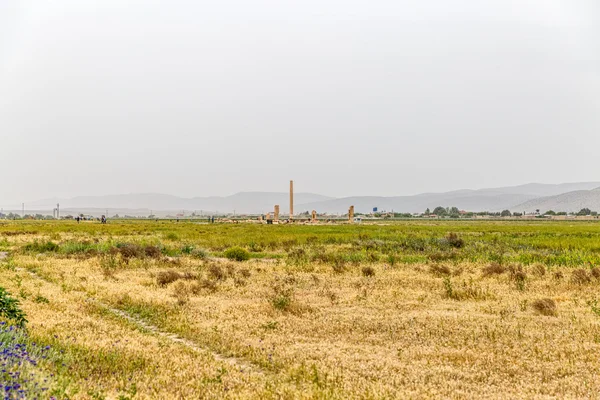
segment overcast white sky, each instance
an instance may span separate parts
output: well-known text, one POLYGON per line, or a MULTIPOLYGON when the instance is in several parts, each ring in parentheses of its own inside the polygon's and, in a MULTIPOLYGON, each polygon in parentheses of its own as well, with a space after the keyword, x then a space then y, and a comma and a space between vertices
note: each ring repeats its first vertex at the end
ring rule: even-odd
POLYGON ((287 191, 288 179, 296 180, 296 190, 331 195, 395 195, 540 182, 554 183, 600 179, 600 0, 336 0, 102 1, 68 0, 58 1, 0 0, 0 205, 49 197, 140 192, 156 192, 187 196, 225 195, 240 191, 287 191))

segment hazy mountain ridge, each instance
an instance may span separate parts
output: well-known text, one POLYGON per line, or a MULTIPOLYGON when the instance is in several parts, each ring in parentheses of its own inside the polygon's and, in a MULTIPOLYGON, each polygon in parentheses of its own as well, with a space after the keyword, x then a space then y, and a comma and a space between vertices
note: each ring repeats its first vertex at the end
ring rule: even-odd
POLYGON ((600 211, 600 187, 590 190, 576 190, 552 196, 547 196, 530 200, 511 208, 512 211, 522 212, 524 211, 530 213, 539 210, 543 213, 550 210, 556 211, 577 212, 584 208, 588 208, 593 211, 600 211))
MULTIPOLYGON (((600 182, 581 182, 577 183, 549 184, 534 183, 510 187, 488 188, 476 190, 464 189, 441 193, 424 193, 407 196, 357 196, 337 198, 310 193, 295 193, 295 213, 316 210, 320 213, 346 213, 350 205, 354 205, 357 212, 369 212, 376 206, 380 210, 415 213, 441 206, 447 207, 452 206, 471 211, 499 211, 507 208, 516 211, 533 211, 545 208, 544 201, 548 201, 557 196, 563 196, 558 203, 547 203, 556 211, 577 211, 584 207, 600 209, 592 199, 596 195, 587 193, 592 189, 600 187, 600 182), (589 199, 583 200, 586 195, 589 199)), ((128 194, 101 196, 81 196, 70 199, 48 199, 27 203, 27 209, 51 210, 59 202, 62 210, 72 213, 87 210, 95 210, 94 215, 108 209, 110 214, 148 215, 152 212, 158 215, 175 214, 184 210, 188 216, 191 212, 216 213, 248 213, 257 214, 271 211, 276 203, 280 205, 282 214, 287 214, 289 207, 289 195, 285 192, 243 192, 228 196, 216 196, 185 198, 171 195, 154 193, 128 194)))
MULTIPOLYGON (((47 199, 27 204, 28 208, 45 208, 54 207, 55 203, 60 203, 61 209, 101 209, 118 210, 122 213, 128 210, 139 209, 151 210, 155 212, 170 210, 174 213, 185 210, 189 213, 195 211, 212 213, 217 212, 230 213, 234 211, 241 213, 262 213, 273 209, 274 204, 279 204, 282 211, 289 209, 289 193, 267 192, 242 192, 229 196, 219 196, 186 198, 171 195, 150 193, 142 194, 131 194, 100 196, 81 196, 70 199, 47 199)), ((326 196, 309 193, 295 193, 295 202, 305 202, 325 201, 333 198, 326 196)))

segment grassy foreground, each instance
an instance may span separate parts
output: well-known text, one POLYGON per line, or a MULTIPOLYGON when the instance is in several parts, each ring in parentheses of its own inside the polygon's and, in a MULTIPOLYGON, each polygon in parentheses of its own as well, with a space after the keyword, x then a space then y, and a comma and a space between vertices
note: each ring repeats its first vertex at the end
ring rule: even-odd
POLYGON ((274 226, 241 224, 232 225, 111 220, 108 224, 42 221, 0 222, 0 286, 19 301, 28 321, 24 327, 9 327, 14 321, 0 315, 0 347, 13 398, 157 399, 236 398, 595 398, 600 392, 600 262, 600 224, 592 222, 407 221, 381 225, 274 226))

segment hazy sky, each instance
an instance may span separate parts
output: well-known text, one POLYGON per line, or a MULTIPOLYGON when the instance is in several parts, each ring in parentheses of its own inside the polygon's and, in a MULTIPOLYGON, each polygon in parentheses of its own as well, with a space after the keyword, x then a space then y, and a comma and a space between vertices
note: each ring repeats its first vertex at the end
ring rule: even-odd
POLYGON ((0 206, 48 197, 141 192, 156 192, 187 196, 225 195, 240 191, 287 191, 288 179, 296 180, 296 190, 333 195, 396 195, 527 183, 600 180, 600 2, 596 0, 346 0, 92 1, 0 0, 0 206))

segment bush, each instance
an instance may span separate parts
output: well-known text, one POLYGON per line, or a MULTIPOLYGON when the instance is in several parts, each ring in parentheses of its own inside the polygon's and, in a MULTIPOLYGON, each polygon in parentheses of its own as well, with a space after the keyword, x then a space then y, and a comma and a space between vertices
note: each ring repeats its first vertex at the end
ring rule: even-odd
POLYGON ((240 261, 245 261, 249 259, 250 255, 248 251, 240 247, 232 247, 225 251, 224 256, 225 254, 225 257, 231 260, 240 261))
POLYGON ((15 322, 19 326, 25 325, 27 321, 25 313, 21 310, 19 301, 16 299, 11 297, 7 291, 2 287, 0 287, 0 316, 6 318, 15 322))

